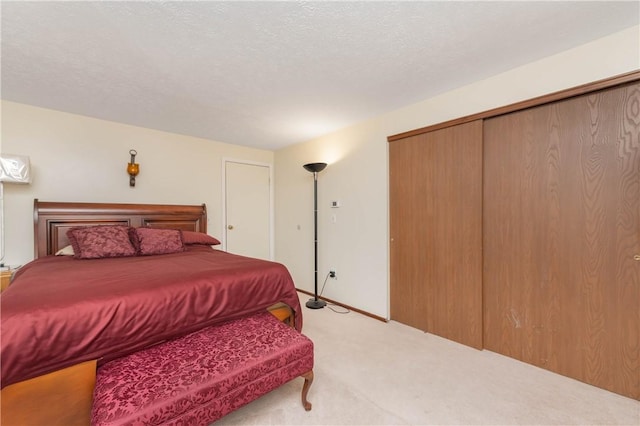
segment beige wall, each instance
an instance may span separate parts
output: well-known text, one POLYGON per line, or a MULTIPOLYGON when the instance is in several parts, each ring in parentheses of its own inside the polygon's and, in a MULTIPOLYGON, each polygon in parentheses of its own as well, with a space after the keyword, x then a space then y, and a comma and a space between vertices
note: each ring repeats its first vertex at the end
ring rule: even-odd
POLYGON ((33 198, 48 201, 108 202, 178 204, 207 204, 209 234, 221 237, 221 176, 222 158, 227 157, 265 163, 273 163, 273 152, 259 150, 143 128, 9 102, 2 101, 2 153, 30 155, 33 175, 32 185, 4 184, 5 236, 5 263, 12 265, 23 264, 33 258, 33 198), (136 162, 141 165, 135 188, 130 188, 126 167, 131 147, 137 150, 136 162))
POLYGON ((383 317, 388 317, 388 199, 387 136, 475 113, 631 71, 640 69, 640 26, 632 28, 570 50, 441 95, 308 142, 277 151, 275 155, 276 197, 276 259, 288 266, 299 288, 313 291, 313 250, 312 177, 301 166, 308 162, 326 161, 331 165, 319 175, 319 288, 330 268, 336 268, 338 279, 327 281, 324 296, 383 317), (330 200, 339 200, 343 205, 337 209, 330 208, 330 200))

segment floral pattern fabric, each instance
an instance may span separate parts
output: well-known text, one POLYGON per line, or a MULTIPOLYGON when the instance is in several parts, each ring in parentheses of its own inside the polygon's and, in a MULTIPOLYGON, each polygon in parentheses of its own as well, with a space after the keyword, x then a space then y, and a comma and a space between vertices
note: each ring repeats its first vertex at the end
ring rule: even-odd
POLYGON ((73 248, 75 258, 86 259, 91 259, 135 256, 136 250, 129 239, 129 227, 118 225, 100 225, 102 226, 79 227, 72 228, 67 231, 67 236, 73 248))
POLYGON ((268 312, 264 312, 211 327, 104 364, 98 369, 92 413, 92 426, 134 425, 206 425, 293 379, 313 369, 313 342, 297 331, 281 322, 268 312))
POLYGON ((181 252, 185 250, 182 238, 182 234, 180 230, 146 228, 143 227, 139 228, 132 228, 130 234, 139 255, 154 255, 176 253, 181 252))

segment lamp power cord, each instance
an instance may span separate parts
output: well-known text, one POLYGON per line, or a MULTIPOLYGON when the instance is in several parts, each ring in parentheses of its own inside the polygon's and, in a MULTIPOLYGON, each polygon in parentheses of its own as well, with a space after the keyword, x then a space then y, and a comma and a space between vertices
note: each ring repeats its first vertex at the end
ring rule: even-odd
MULTIPOLYGON (((326 306, 334 312, 336 313, 343 314, 347 314, 351 312, 350 310, 342 306, 327 302, 326 306), (335 309, 338 308, 340 309, 335 309)), ((328 279, 330 276, 331 272, 329 272, 325 277, 320 293, 321 297, 328 279)))

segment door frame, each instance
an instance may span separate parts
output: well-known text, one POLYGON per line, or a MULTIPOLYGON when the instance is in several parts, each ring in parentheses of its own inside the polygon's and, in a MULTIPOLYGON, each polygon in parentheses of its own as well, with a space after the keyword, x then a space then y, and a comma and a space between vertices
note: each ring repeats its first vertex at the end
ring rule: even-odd
POLYGON ((221 178, 222 186, 221 190, 222 198, 221 202, 222 208, 221 220, 222 222, 222 249, 227 251, 227 215, 226 211, 227 205, 227 191, 226 168, 227 163, 234 163, 254 166, 267 167, 269 171, 269 259, 273 261, 275 248, 274 237, 275 218, 274 217, 274 188, 273 167, 272 163, 266 163, 227 157, 222 158, 221 178))

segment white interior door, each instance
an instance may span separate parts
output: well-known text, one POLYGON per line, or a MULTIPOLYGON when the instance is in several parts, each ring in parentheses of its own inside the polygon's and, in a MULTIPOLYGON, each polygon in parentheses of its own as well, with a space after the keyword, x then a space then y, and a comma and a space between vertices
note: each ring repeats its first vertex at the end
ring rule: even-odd
POLYGON ((225 247, 228 252, 258 258, 270 260, 272 255, 271 228, 272 217, 271 196, 271 165, 248 163, 225 160, 225 247))

